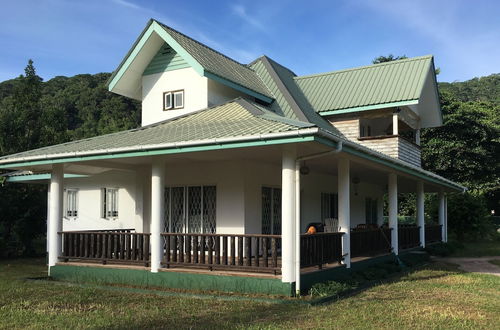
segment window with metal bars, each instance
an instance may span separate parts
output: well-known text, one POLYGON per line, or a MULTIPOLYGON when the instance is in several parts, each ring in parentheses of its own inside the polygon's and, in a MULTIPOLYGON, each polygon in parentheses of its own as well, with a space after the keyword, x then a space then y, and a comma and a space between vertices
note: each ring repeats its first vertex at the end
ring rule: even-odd
POLYGON ((321 220, 323 224, 327 224, 325 222, 326 219, 338 219, 338 194, 332 193, 321 193, 321 220))
POLYGON ((268 234, 281 235, 281 188, 262 187, 262 234, 268 234))
POLYGON ((109 219, 114 219, 118 218, 118 188, 102 188, 101 192, 102 208, 102 218, 109 219))
POLYGON ((76 189, 66 189, 65 208, 65 217, 68 218, 76 218, 78 215, 78 190, 76 189))
POLYGON ((216 233, 216 186, 182 186, 178 187, 165 187, 165 217, 164 232, 190 233, 216 233))

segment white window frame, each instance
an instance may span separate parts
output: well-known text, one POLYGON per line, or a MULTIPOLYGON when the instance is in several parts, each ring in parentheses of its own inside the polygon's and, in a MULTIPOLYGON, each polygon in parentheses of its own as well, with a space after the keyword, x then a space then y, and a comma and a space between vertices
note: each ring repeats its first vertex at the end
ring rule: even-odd
POLYGON ((101 188, 101 216, 103 219, 114 220, 118 219, 119 215, 119 188, 101 188))
POLYGON ((78 189, 74 188, 67 188, 69 189, 65 189, 64 210, 64 218, 69 219, 74 219, 78 218, 78 189))
POLYGON ((163 92, 163 111, 175 109, 180 109, 184 108, 184 90, 177 90, 173 91, 163 92), (181 102, 178 104, 176 100, 176 95, 181 95, 181 102))

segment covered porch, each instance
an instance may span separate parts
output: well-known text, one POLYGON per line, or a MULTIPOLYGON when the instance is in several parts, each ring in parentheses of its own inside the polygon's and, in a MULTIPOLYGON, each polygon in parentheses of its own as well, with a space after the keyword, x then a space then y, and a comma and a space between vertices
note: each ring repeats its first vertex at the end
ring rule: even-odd
MULTIPOLYGON (((388 162, 369 161, 359 153, 342 144, 316 141, 190 152, 175 152, 137 157, 120 157, 62 162, 49 162, 24 169, 50 172, 49 186, 48 237, 49 268, 63 264, 100 265, 110 268, 128 265, 155 273, 168 271, 221 272, 238 276, 272 276, 284 283, 292 283, 300 290, 300 274, 335 267, 351 268, 351 262, 367 258, 423 246, 434 241, 446 241, 446 191, 451 189, 432 178, 410 174, 402 167, 390 167, 388 162), (113 220, 108 220, 109 228, 95 228, 91 215, 85 226, 65 217, 65 188, 84 187, 122 186, 129 199, 118 201, 121 206, 119 218, 131 217, 126 227, 113 226, 113 220), (397 220, 398 193, 417 192, 417 222, 411 226, 399 226, 397 220), (424 226, 424 193, 438 193, 440 198, 439 224, 424 226), (389 194, 388 223, 383 223, 383 194, 389 194), (323 225, 324 232, 305 234, 310 223, 323 225), (184 199, 172 203, 177 187, 184 199), (196 197, 204 205, 191 208, 196 197), (64 178, 68 173, 79 177, 64 178), (214 197, 207 199, 212 188, 214 197)), ((79 211, 81 220, 86 216, 83 209, 79 211)))

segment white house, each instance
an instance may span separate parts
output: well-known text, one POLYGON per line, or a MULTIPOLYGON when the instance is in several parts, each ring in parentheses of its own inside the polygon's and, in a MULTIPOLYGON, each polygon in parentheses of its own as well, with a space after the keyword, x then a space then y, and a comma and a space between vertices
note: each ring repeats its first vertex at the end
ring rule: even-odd
POLYGON ((62 278, 98 278, 103 281, 163 285, 174 287, 280 293, 288 294, 306 287, 300 282, 311 273, 350 268, 358 258, 390 253, 421 246, 430 241, 446 240, 446 192, 465 190, 461 186, 420 167, 420 129, 442 125, 433 58, 426 56, 314 75, 297 76, 291 70, 264 56, 248 64, 242 64, 152 19, 113 74, 108 83, 111 92, 142 101, 142 127, 130 130, 28 151, 0 158, 0 168, 20 171, 24 174, 9 177, 10 182, 48 182, 48 262, 50 276, 62 278), (412 226, 398 226, 398 193, 417 193, 417 222, 412 226), (436 193, 440 195, 439 224, 424 224, 424 193, 436 193), (388 224, 383 225, 383 197, 388 194, 388 224), (316 223, 317 233, 305 234, 310 223, 316 223))

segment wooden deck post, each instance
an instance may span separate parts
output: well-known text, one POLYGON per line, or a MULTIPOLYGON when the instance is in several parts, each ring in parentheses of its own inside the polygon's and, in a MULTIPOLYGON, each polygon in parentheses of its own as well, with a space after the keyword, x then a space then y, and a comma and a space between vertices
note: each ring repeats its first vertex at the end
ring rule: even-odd
POLYGON ((49 274, 50 276, 50 267, 55 266, 58 261, 61 251, 62 242, 61 237, 58 233, 62 231, 63 205, 63 187, 64 175, 63 164, 54 164, 52 168, 50 183, 50 198, 49 223, 47 235, 49 239, 49 254, 48 258, 49 274))
POLYGON ((161 159, 154 159, 152 163, 151 180, 151 236, 150 240, 151 248, 151 272, 157 273, 161 265, 161 261, 163 253, 161 233, 164 213, 164 200, 165 178, 165 162, 161 159))
POLYGON ((424 189, 424 185, 422 181, 418 181, 417 184, 416 198, 417 224, 420 228, 419 230, 420 234, 420 243, 423 248, 425 248, 425 230, 424 207, 425 196, 424 189))
POLYGON ((389 227, 392 228, 391 235, 391 243, 394 254, 398 255, 398 212, 398 197, 397 176, 394 172, 389 174, 388 182, 389 216, 389 227))
POLYGON ((282 158, 282 242, 282 282, 286 282, 290 283, 295 282, 295 199, 295 168, 296 152, 294 148, 284 147, 282 158))
POLYGON ((351 267, 351 256, 350 233, 350 184, 350 164, 348 159, 340 158, 338 164, 338 212, 340 231, 344 233, 342 236, 342 253, 344 257, 343 263, 349 268, 351 267))

